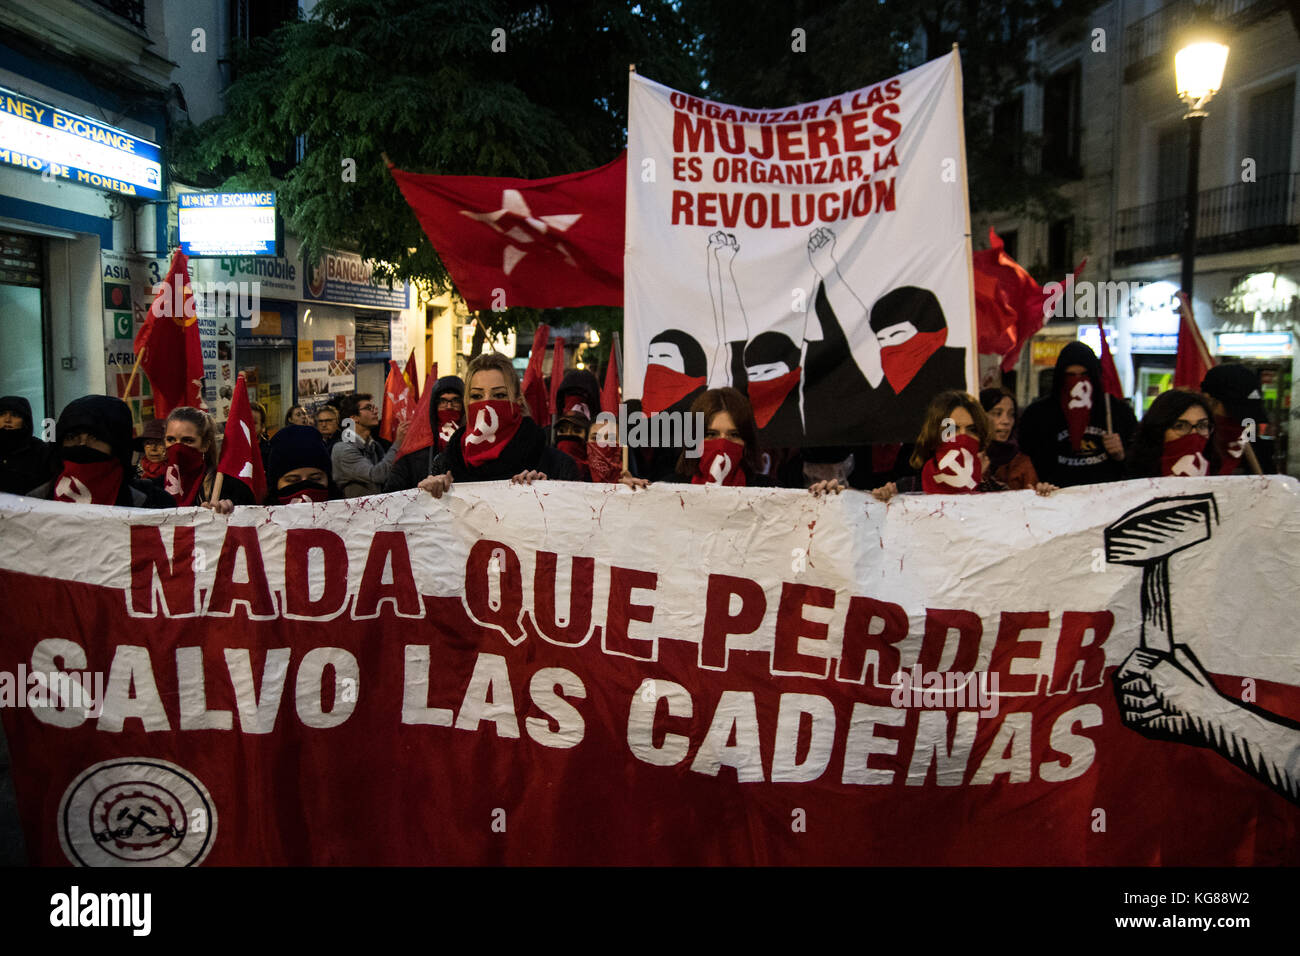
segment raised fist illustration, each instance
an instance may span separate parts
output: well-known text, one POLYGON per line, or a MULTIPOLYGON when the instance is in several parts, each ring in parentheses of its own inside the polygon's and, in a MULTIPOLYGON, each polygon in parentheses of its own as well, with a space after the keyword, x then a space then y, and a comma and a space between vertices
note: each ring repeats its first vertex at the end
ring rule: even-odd
POLYGON ((837 268, 837 261, 834 255, 835 235, 829 228, 820 227, 811 233, 807 246, 810 261, 813 267, 820 277, 824 279, 837 268))

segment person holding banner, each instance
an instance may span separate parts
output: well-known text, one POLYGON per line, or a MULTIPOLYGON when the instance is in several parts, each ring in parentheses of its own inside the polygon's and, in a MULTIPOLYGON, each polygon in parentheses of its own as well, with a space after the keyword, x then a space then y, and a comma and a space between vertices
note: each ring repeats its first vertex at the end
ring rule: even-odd
POLYGON ((120 399, 108 396, 90 395, 73 401, 65 407, 56 424, 56 452, 59 465, 59 472, 44 484, 27 493, 31 497, 65 502, 160 509, 175 507, 175 502, 153 482, 130 477, 133 452, 133 422, 130 408, 120 399))
POLYGON ((980 403, 990 420, 991 436, 986 453, 992 477, 1003 484, 1010 490, 1022 490, 1035 488, 1039 483, 1031 460, 1019 448, 1014 437, 1014 430, 1017 413, 1015 398, 1011 392, 1003 386, 980 390, 980 403))
POLYGON ((413 442, 410 450, 397 457, 383 487, 384 493, 415 488, 420 480, 433 472, 433 461, 437 454, 446 450, 451 439, 464 422, 464 383, 459 376, 450 375, 438 378, 426 403, 431 437, 427 446, 421 447, 413 428, 409 442, 413 442))
POLYGON ((1136 417, 1127 403, 1114 400, 1104 392, 1100 359, 1087 344, 1075 341, 1062 348, 1055 367, 1052 392, 1029 405, 1020 421, 1019 446, 1030 457, 1039 479, 1063 487, 1117 481, 1125 478, 1125 447, 1138 427, 1136 417))
POLYGON ((211 498, 217 473, 218 455, 215 423, 209 415, 192 406, 183 406, 172 410, 166 421, 165 440, 167 451, 167 467, 162 482, 162 489, 173 497, 174 506, 182 507, 196 505, 218 508, 226 513, 235 505, 256 504, 253 494, 244 483, 232 478, 222 484, 223 497, 213 506, 211 498))
POLYGON ((529 484, 538 480, 580 480, 573 459, 547 443, 546 430, 529 417, 518 374, 510 359, 496 352, 480 354, 470 362, 466 377, 469 383, 466 423, 454 434, 448 447, 434 458, 431 474, 420 481, 417 487, 439 499, 456 481, 487 481, 509 479, 512 483, 529 484))
POLYGON ((1208 440, 1215 430, 1211 414, 1212 400, 1203 394, 1190 389, 1175 388, 1162 393, 1155 399, 1139 426, 1127 456, 1128 478, 1152 478, 1164 476, 1200 477, 1219 474, 1221 464, 1217 447, 1208 440))
POLYGON ((332 481, 330 454, 313 426, 287 425, 280 429, 271 440, 271 465, 267 475, 266 505, 290 504, 309 501, 317 503, 344 497, 332 481))

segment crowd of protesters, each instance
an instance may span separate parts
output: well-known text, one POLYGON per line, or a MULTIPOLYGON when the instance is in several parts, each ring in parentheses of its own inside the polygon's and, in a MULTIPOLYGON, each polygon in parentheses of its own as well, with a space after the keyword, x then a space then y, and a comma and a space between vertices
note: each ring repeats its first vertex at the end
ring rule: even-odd
POLYGON ((438 499, 456 483, 498 480, 621 483, 635 489, 660 481, 729 486, 807 488, 814 496, 858 488, 885 502, 898 494, 1032 490, 1044 496, 1060 488, 1144 477, 1218 475, 1267 471, 1251 448, 1254 427, 1266 420, 1256 374, 1242 365, 1217 366, 1206 375, 1200 390, 1172 389, 1157 396, 1140 423, 1127 402, 1105 395, 1098 357, 1082 342, 1062 349, 1049 392, 1020 412, 1010 390, 990 387, 976 396, 954 390, 935 394, 913 443, 785 449, 761 448, 754 415, 746 395, 733 388, 698 389, 688 408, 705 429, 698 449, 626 448, 601 403, 598 381, 589 370, 568 371, 557 390, 554 422, 534 421, 511 359, 490 352, 471 360, 465 380, 449 375, 434 382, 423 445, 402 453, 412 422, 397 422, 392 442, 379 437, 380 405, 367 393, 341 395, 314 410, 295 404, 272 434, 263 405, 250 405, 268 490, 260 503, 246 483, 226 475, 216 496, 219 433, 211 416, 193 407, 174 408, 164 421, 147 421, 137 436, 128 405, 112 396, 87 396, 69 403, 57 420, 52 444, 36 437, 30 404, 22 397, 0 397, 0 491, 62 501, 153 508, 199 505, 227 512, 238 505, 316 502, 418 488, 438 499))

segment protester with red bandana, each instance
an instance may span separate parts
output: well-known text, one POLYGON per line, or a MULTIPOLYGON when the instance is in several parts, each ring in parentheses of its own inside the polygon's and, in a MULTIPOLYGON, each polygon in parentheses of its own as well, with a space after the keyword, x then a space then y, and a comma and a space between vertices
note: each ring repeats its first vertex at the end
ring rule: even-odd
POLYGON ((29 492, 30 497, 75 503, 163 509, 175 507, 175 501, 151 482, 130 477, 133 451, 133 424, 130 408, 120 399, 92 394, 69 403, 57 421, 55 434, 59 467, 58 473, 43 485, 29 492))
POLYGON ((1102 386, 1100 358, 1084 342, 1071 342, 1062 349, 1055 367, 1052 391, 1029 406, 1021 418, 1018 442, 1021 450, 1030 457, 1039 480, 1063 487, 1122 480, 1125 476, 1125 446, 1136 430, 1137 420, 1128 403, 1107 396, 1102 386), (1107 432, 1107 404, 1113 431, 1107 432))
POLYGON ((606 417, 591 423, 587 433, 587 461, 592 483, 623 483, 635 489, 646 487, 649 483, 646 479, 635 476, 629 469, 635 462, 635 456, 629 456, 628 463, 629 468, 624 468, 623 451, 618 439, 617 422, 606 417))
POLYGON ((554 427, 554 446, 572 459, 579 473, 579 480, 591 482, 591 474, 588 459, 588 434, 591 424, 590 420, 576 411, 570 411, 561 414, 554 427))
POLYGON ((290 504, 305 502, 321 502, 340 498, 341 494, 332 481, 330 455, 314 426, 288 425, 280 429, 271 440, 271 468, 267 475, 267 505, 290 504))
POLYGON ((509 358, 497 353, 487 353, 472 359, 467 372, 469 388, 466 422, 453 436, 447 449, 435 457, 432 465, 433 473, 419 482, 418 487, 438 498, 457 481, 486 481, 508 479, 515 483, 529 484, 538 480, 579 480, 578 471, 570 457, 547 443, 545 429, 529 417, 518 375, 509 358))
POLYGON ((1246 449, 1249 444, 1262 473, 1269 474, 1275 471, 1271 447, 1273 443, 1257 441, 1262 430, 1270 421, 1261 396, 1261 385, 1258 373, 1242 364, 1225 364, 1210 368, 1201 384, 1201 390, 1210 400, 1214 426, 1213 441, 1221 463, 1218 474, 1254 474, 1246 449))
POLYGON ((434 391, 429 401, 428 416, 433 441, 426 447, 419 447, 396 458, 382 489, 384 493, 415 488, 420 480, 433 473, 433 463, 436 456, 448 448, 453 437, 464 422, 464 383, 459 376, 450 375, 441 377, 434 383, 434 391))
POLYGON ((1170 476, 1199 477, 1219 474, 1220 462, 1217 449, 1209 439, 1214 429, 1210 399, 1202 393, 1189 389, 1176 388, 1162 393, 1155 399, 1138 427, 1134 440, 1127 453, 1128 477, 1133 478, 1170 476))
POLYGON ((136 450, 141 454, 138 464, 138 477, 161 484, 165 476, 167 460, 165 437, 165 422, 154 419, 145 423, 141 434, 135 441, 136 450))
POLYGON ((216 478, 218 458, 215 424, 209 415, 191 406, 182 406, 172 410, 166 421, 165 436, 167 464, 161 483, 163 490, 173 497, 175 507, 193 506, 214 507, 227 514, 232 506, 256 504, 252 492, 244 483, 230 476, 223 478, 221 500, 214 506, 210 501, 216 478))

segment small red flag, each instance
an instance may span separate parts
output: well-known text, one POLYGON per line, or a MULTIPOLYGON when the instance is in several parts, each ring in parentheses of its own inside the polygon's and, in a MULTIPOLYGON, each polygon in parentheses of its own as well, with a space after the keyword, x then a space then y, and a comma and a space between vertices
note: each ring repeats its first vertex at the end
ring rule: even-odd
POLYGON ((601 394, 601 410, 617 415, 620 401, 619 364, 619 341, 616 332, 607 367, 606 374, 601 394))
MULTIPOLYGON (((414 350, 413 348, 408 357, 404 371, 404 375, 412 390, 412 394, 413 400, 418 402, 420 395, 420 388, 414 350)), ((426 380, 425 386, 429 387, 429 382, 426 380)))
POLYGON ((398 423, 410 419, 414 411, 415 401, 401 369, 395 360, 390 360, 390 369, 386 380, 379 432, 379 436, 387 441, 393 441, 398 423))
POLYGON ((219 472, 244 483, 252 490, 256 501, 261 502, 266 496, 266 483, 258 441, 243 372, 237 378, 225 427, 221 458, 218 465, 219 472))
POLYGON ((565 338, 557 336, 554 340, 549 399, 553 425, 554 419, 559 416, 561 409, 558 399, 558 394, 565 370, 565 338))
POLYGON ((435 362, 413 413, 410 426, 395 459, 399 459, 408 454, 428 447, 433 444, 434 435, 430 420, 430 406, 434 399, 434 391, 433 384, 436 380, 436 364, 435 362))
POLYGON ((1109 347, 1101 317, 1098 317, 1098 326, 1100 337, 1101 382, 1104 392, 1118 399, 1124 399, 1119 374, 1109 347))
POLYGON ((1206 344, 1193 315, 1190 300, 1181 290, 1177 295, 1179 301, 1180 323, 1173 386, 1199 390, 1206 373, 1217 364, 1206 344))
POLYGON ((626 177, 626 154, 597 169, 537 180, 513 178, 413 174, 388 165, 393 177, 472 311, 519 306, 543 308, 623 304, 623 266, 626 177))
POLYGON ((155 418, 164 419, 175 407, 192 406, 206 411, 202 396, 204 369, 194 296, 190 284, 187 257, 177 249, 172 259, 166 278, 155 289, 155 297, 146 320, 136 338, 133 348, 140 357, 140 368, 148 377, 153 391, 155 418))
MULTIPOLYGON (((536 330, 522 385, 524 396, 531 416, 536 423, 543 425, 549 424, 551 417, 550 404, 544 381, 543 366, 545 349, 550 333, 549 325, 542 324, 536 330)), ((470 383, 465 382, 467 395, 470 383)))

